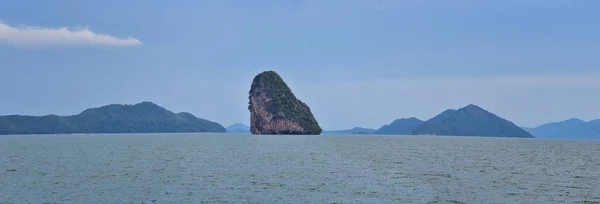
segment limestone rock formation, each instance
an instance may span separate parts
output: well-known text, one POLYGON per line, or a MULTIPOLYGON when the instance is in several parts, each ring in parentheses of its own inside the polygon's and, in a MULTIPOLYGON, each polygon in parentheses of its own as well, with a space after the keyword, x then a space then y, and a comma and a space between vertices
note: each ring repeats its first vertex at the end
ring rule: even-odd
POLYGON ((249 109, 251 116, 251 121, 250 131, 254 134, 308 134, 313 135, 320 134, 322 130, 306 104, 297 99, 290 89, 280 76, 275 71, 267 71, 259 74, 253 80, 249 94, 249 109))

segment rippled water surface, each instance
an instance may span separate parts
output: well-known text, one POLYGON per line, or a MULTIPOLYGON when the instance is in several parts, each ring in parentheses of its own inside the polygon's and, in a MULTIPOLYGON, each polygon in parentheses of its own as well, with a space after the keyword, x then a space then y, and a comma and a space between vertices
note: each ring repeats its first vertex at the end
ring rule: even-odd
POLYGON ((363 136, 262 136, 211 134, 130 134, 126 135, 55 135, 33 136, 0 136, 0 203, 591 203, 600 202, 600 142, 556 140, 450 137, 363 136))

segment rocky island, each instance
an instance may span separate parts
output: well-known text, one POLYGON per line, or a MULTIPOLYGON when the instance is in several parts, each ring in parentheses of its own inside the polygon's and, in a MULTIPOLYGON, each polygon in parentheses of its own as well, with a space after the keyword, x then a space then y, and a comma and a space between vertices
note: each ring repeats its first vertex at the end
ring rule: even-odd
POLYGON ((320 134, 322 130, 307 105, 295 97, 291 90, 279 75, 273 71, 266 71, 257 75, 253 80, 249 94, 249 109, 251 116, 251 122, 250 130, 252 134, 297 134, 316 135, 320 134))

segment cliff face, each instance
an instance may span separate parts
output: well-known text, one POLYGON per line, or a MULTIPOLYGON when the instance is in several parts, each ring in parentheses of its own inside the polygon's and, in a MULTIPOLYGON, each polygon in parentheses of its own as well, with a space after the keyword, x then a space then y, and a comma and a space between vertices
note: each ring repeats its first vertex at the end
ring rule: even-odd
POLYGON ((288 86, 278 74, 272 71, 268 71, 258 74, 253 80, 249 94, 249 109, 251 116, 251 121, 250 131, 254 134, 320 134, 322 130, 311 112, 308 106, 296 98, 288 86))

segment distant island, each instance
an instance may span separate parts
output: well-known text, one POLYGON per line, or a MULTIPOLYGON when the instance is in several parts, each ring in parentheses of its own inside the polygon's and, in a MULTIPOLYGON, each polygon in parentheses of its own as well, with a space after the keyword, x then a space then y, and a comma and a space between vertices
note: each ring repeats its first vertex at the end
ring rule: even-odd
POLYGON ((81 133, 172 133, 195 132, 226 132, 226 129, 218 123, 195 117, 194 115, 184 112, 176 114, 151 102, 143 102, 133 105, 119 105, 115 104, 94 108, 88 109, 77 115, 67 116, 48 115, 46 116, 28 116, 16 115, 0 116, 0 134, 58 134, 81 133))
POLYGON ((576 118, 573 118, 563 121, 544 124, 534 128, 523 128, 535 136, 541 138, 549 138, 556 139, 560 138, 567 139, 600 139, 600 119, 594 120, 587 122, 576 118))
POLYGON ((226 128, 227 132, 230 133, 250 133, 250 129, 249 126, 246 125, 241 123, 236 123, 231 125, 227 127, 226 128))
POLYGON ((534 137, 529 133, 509 121, 499 117, 494 114, 489 112, 478 106, 472 104, 456 110, 452 109, 444 111, 436 116, 426 121, 422 121, 416 118, 409 118, 397 119, 388 125, 384 125, 375 132, 375 134, 404 135, 427 135, 450 136, 471 136, 494 137, 517 137, 530 138, 534 137))
POLYGON ((423 124, 423 121, 420 120, 414 117, 410 117, 412 118, 404 118, 395 120, 391 123, 383 126, 376 131, 375 134, 383 134, 404 135, 411 135, 414 130, 423 124))
POLYGON ((316 135, 321 134, 322 130, 311 112, 310 108, 304 103, 295 97, 291 90, 279 75, 273 71, 266 71, 257 75, 253 80, 249 93, 249 105, 248 109, 250 112, 250 131, 254 134, 282 134, 305 135, 316 135))
POLYGON ((358 127, 355 127, 355 128, 344 130, 329 130, 323 131, 323 134, 374 134, 376 130, 374 129, 358 127))

